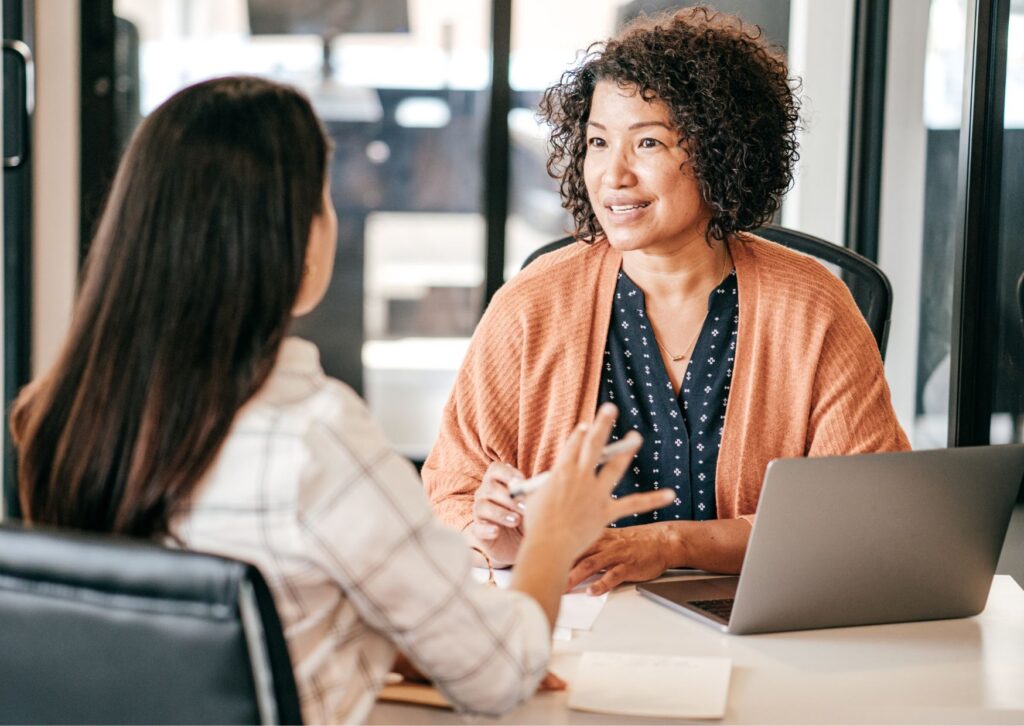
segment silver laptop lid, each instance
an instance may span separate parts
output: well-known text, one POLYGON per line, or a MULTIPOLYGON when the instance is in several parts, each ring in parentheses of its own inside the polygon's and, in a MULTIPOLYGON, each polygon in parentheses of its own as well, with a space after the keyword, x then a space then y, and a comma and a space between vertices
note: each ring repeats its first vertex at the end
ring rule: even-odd
POLYGON ((734 634, 970 616, 983 610, 1024 470, 1024 445, 1009 445, 822 458, 776 460, 769 464, 728 630, 734 634))

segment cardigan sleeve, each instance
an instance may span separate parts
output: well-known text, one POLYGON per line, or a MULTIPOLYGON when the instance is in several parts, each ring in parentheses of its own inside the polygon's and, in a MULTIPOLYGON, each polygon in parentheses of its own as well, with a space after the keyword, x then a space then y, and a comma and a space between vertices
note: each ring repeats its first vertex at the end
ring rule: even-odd
POLYGON ((438 517, 447 524, 461 531, 472 521, 473 497, 488 466, 495 460, 516 465, 521 374, 522 328, 516 306, 505 290, 499 290, 478 325, 443 412, 438 437, 422 469, 422 477, 427 495, 438 517))
POLYGON ((812 408, 808 424, 806 448, 807 456, 827 456, 909 450, 909 442, 896 417, 877 344, 854 302, 845 289, 835 300, 835 314, 824 336, 815 373, 812 394, 812 408))

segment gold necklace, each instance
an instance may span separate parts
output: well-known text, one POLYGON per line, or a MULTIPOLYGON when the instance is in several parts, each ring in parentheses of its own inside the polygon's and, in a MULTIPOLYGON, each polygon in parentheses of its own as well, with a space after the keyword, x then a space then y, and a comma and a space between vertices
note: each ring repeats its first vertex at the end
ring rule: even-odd
MULTIPOLYGON (((687 358, 698 339, 703 326, 704 319, 702 319, 700 326, 698 326, 697 332, 687 345, 683 354, 675 355, 662 344, 655 333, 655 340, 658 345, 671 360, 673 364, 687 358)), ((727 263, 729 258, 727 249, 723 259, 723 263, 716 286, 721 283, 725 276, 727 263)))
POLYGON ((690 341, 685 350, 685 352, 679 355, 673 355, 661 342, 656 340, 659 346, 669 357, 673 363, 678 362, 686 358, 697 339, 703 326, 703 321, 699 329, 698 327, 697 335, 690 341))

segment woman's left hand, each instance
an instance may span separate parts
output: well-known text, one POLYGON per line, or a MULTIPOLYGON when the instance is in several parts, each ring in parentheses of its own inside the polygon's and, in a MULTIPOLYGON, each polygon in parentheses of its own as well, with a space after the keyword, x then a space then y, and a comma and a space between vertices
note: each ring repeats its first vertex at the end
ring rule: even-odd
POLYGON ((577 562, 569 574, 567 590, 571 590, 587 578, 603 570, 604 574, 587 588, 587 593, 595 596, 604 594, 623 582, 646 581, 660 576, 670 565, 666 558, 666 552, 672 549, 667 539, 670 535, 665 522, 628 527, 608 529, 602 536, 577 562))

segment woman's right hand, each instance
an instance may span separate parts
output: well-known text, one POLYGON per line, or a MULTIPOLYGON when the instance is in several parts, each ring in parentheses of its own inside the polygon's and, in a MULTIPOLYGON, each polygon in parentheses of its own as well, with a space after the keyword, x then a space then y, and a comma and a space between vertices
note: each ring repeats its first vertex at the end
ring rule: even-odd
POLYGON ((490 560, 492 567, 508 567, 514 562, 521 542, 524 536, 523 520, 524 504, 513 500, 509 492, 509 485, 515 480, 524 478, 521 472, 506 463, 495 462, 489 466, 474 496, 473 515, 470 531, 480 548, 490 560))
POLYGON ((662 490, 612 498, 612 492, 641 444, 641 436, 632 432, 625 438, 635 440, 636 447, 609 459, 599 471, 595 471, 599 458, 611 432, 617 413, 615 405, 603 404, 592 424, 578 426, 561 450, 548 481, 527 498, 526 516, 528 527, 520 545, 511 587, 532 596, 543 609, 552 628, 556 622, 562 594, 565 590, 570 568, 611 523, 625 516, 666 506, 675 499, 674 490, 662 490))
POLYGON ((558 542, 574 559, 585 552, 602 534, 609 523, 630 515, 667 506, 676 498, 674 490, 661 490, 614 498, 611 494, 643 442, 639 434, 631 431, 623 440, 635 440, 635 448, 609 459, 596 473, 597 462, 607 442, 617 415, 616 406, 606 403, 600 407, 592 424, 578 426, 560 451, 549 481, 527 499, 527 517, 531 534, 541 534, 558 542))

